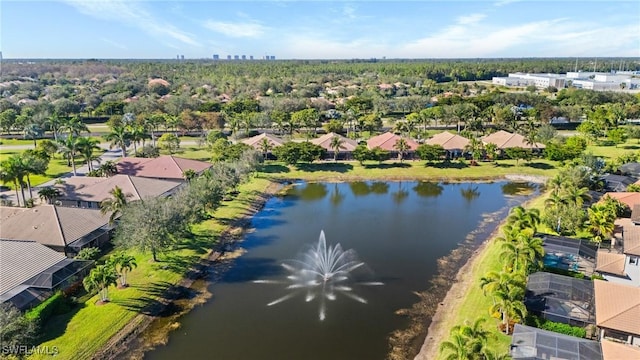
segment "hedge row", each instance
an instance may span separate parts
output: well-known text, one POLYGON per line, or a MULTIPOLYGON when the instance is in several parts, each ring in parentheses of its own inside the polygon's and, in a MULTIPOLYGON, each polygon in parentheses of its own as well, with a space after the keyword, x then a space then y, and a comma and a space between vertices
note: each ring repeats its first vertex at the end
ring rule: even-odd
POLYGON ((62 314, 70 311, 70 304, 68 300, 62 292, 58 292, 40 304, 25 313, 25 318, 34 322, 39 325, 43 324, 50 318, 55 315, 62 314))

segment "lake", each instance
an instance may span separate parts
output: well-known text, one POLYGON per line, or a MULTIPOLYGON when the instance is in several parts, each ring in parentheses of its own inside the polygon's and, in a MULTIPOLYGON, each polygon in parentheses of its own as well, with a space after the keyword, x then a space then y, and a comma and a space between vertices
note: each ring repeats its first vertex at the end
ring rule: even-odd
POLYGON ((487 237, 512 206, 517 205, 529 197, 517 194, 533 185, 500 181, 488 183, 390 182, 367 182, 347 183, 296 183, 283 197, 273 197, 252 220, 252 231, 236 246, 245 249, 246 253, 234 260, 232 266, 220 273, 219 280, 209 285, 208 290, 213 295, 205 304, 197 307, 180 319, 181 327, 170 334, 168 344, 145 354, 145 359, 384 359, 388 351, 388 336, 393 330, 407 327, 408 319, 394 314, 396 310, 409 307, 418 300, 413 292, 428 289, 429 281, 437 274, 437 259, 445 256, 465 241, 478 244, 487 237), (343 250, 353 249, 362 265, 350 272, 341 286, 328 293, 322 286, 315 287, 313 291, 295 286, 289 270, 281 264, 294 264, 303 252, 317 243, 321 230, 325 233, 328 246, 340 244, 343 250), (382 286, 368 286, 367 282, 382 282, 382 286), (324 321, 319 315, 324 303, 324 321), (267 307, 277 299, 283 300, 267 307))

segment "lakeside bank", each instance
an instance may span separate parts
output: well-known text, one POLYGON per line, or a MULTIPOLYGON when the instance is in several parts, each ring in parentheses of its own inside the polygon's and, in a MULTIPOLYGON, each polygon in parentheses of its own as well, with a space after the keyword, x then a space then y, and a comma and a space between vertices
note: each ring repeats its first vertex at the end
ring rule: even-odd
MULTIPOLYGON (((109 348, 123 348, 123 342, 130 341, 136 339, 141 327, 149 327, 154 319, 163 318, 163 323, 150 326, 166 333, 180 326, 177 321, 170 321, 166 315, 141 315, 137 313, 132 317, 123 318, 117 325, 124 330, 115 337, 105 331, 104 337, 109 337, 100 345, 101 351, 96 352, 87 348, 83 356, 91 353, 96 358, 105 358, 101 355, 110 354, 109 348)), ((237 225, 242 224, 246 225, 255 212, 259 210, 272 191, 268 191, 268 186, 275 186, 274 191, 280 186, 277 182, 283 179, 272 179, 268 174, 260 173, 255 179, 251 180, 253 184, 249 187, 251 194, 241 193, 236 200, 226 203, 220 210, 233 210, 235 218, 238 222, 232 224, 237 225), (267 195, 257 202, 253 202, 248 198, 253 196, 255 201, 259 195, 267 195)), ((188 290, 198 293, 191 302, 187 301, 180 304, 176 317, 170 319, 175 319, 199 303, 206 300, 207 294, 201 291, 202 285, 198 277, 193 278, 192 273, 187 273, 177 284, 196 286, 195 290, 188 290)), ((242 232, 236 227, 230 226, 228 221, 231 217, 228 212, 220 214, 216 211, 216 218, 224 219, 225 224, 207 225, 212 227, 215 234, 225 233, 227 237, 233 235, 235 239, 241 238, 242 232)), ((455 182, 456 180, 463 181, 495 181, 504 180, 505 176, 485 177, 481 179, 467 178, 456 179, 455 177, 437 178, 417 176, 412 180, 423 180, 455 182)), ((388 172, 386 177, 377 176, 372 179, 363 178, 358 175, 353 177, 342 176, 340 181, 374 180, 398 180, 397 176, 388 172)), ((312 171, 302 176, 298 176, 297 179, 311 181, 320 181, 312 171)), ((73 351, 60 357, 64 358, 76 358, 73 351)), ((165 336, 150 336, 151 339, 161 339, 165 336)), ((211 259, 207 257, 206 261, 218 261, 220 258, 211 259)), ((74 322, 74 329, 79 330, 78 324, 74 322)), ((54 339, 48 343, 54 343, 58 339, 54 339)), ((185 286, 180 286, 179 289, 185 289, 185 286)), ((244 192, 248 187, 242 187, 244 192)), ((213 252, 207 256, 215 255, 213 252)), ((205 264, 205 268, 210 267, 205 264)), ((93 307, 91 303, 87 305, 93 307)), ((162 339, 157 343, 162 343, 162 339)))

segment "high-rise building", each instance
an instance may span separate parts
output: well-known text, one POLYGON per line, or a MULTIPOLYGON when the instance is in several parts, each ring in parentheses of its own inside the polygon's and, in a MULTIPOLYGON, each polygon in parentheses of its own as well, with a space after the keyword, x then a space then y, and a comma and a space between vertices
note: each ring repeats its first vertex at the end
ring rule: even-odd
POLYGON ((214 54, 213 57, 214 60, 219 60, 219 55, 218 54, 214 54))
POLYGON ((246 55, 241 55, 241 59, 244 60, 246 60, 246 55))
POLYGON ((232 58, 232 56, 231 55, 227 55, 227 60, 231 60, 232 58))
POLYGON ((250 55, 249 58, 250 60, 254 60, 254 56, 252 55, 250 55))
POLYGON ((234 55, 234 60, 239 60, 239 55, 234 55))

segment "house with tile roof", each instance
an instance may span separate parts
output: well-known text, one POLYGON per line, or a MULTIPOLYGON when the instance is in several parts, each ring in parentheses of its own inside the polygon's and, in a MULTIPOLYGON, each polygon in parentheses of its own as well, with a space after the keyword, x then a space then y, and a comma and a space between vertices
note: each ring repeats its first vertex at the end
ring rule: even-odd
POLYGON ((445 131, 435 135, 429 139, 426 140, 425 143, 431 145, 439 145, 443 147, 447 153, 450 158, 461 156, 464 152, 470 140, 460 135, 451 133, 447 131, 445 131))
POLYGON ((601 344, 595 341, 562 334, 519 324, 515 324, 512 336, 509 356, 513 359, 524 360, 545 360, 549 359, 564 360, 603 360, 601 344))
POLYGON ((596 324, 599 329, 599 337, 601 341, 608 339, 640 347, 640 288, 601 280, 594 280, 596 324))
POLYGON ((261 145, 264 140, 262 139, 266 139, 267 141, 273 148, 281 146, 286 142, 282 139, 272 134, 265 133, 261 133, 261 134, 248 138, 240 140, 241 142, 248 145, 252 147, 256 150, 262 152, 261 145))
POLYGON ((601 343, 602 354, 603 360, 635 360, 640 359, 640 347, 630 345, 622 343, 612 341, 608 340, 602 340, 601 343))
POLYGON ((319 137, 311 140, 310 142, 316 145, 318 145, 325 149, 327 157, 333 159, 335 150, 331 146, 332 138, 336 137, 340 138, 342 143, 339 150, 338 155, 338 159, 346 159, 350 158, 350 155, 357 146, 359 144, 354 140, 348 138, 342 135, 336 133, 330 132, 319 137))
POLYGON ((537 149, 544 149, 545 145, 541 143, 537 143, 531 144, 527 142, 525 137, 519 134, 515 133, 510 133, 503 130, 498 131, 483 137, 482 141, 485 145, 491 143, 495 144, 499 150, 503 150, 509 148, 520 148, 536 150, 537 149))
POLYGON ((142 177, 176 181, 185 181, 184 173, 188 170, 193 170, 197 175, 201 174, 213 165, 207 162, 182 158, 171 155, 166 155, 155 158, 147 158, 125 157, 121 158, 116 164, 118 174, 128 175, 142 177))
MULTIPOLYGON (((616 228, 621 229, 622 241, 622 247, 621 251, 612 251, 602 250, 597 252, 596 271, 602 275, 606 280, 611 282, 633 286, 640 287, 640 226, 634 224, 632 220, 628 218, 620 218, 615 221, 616 228)), ((616 232, 616 238, 620 237, 620 232, 616 232)))
POLYGON ((57 290, 64 290, 81 281, 83 277, 93 265, 93 261, 86 261, 67 258, 64 254, 56 251, 35 241, 0 240, 0 292, 0 303, 11 303, 20 310, 26 310, 35 306, 50 296, 57 290))
POLYGON ((61 191, 61 196, 57 198, 56 205, 93 209, 99 209, 102 201, 112 197, 111 192, 115 187, 119 187, 127 197, 127 201, 136 201, 149 198, 162 197, 169 197, 184 185, 180 182, 133 176, 122 174, 118 174, 110 177, 97 177, 75 176, 63 179, 63 182, 54 186, 61 191))
POLYGON ((629 209, 633 209, 634 206, 640 204, 640 193, 636 192, 607 192, 602 196, 601 201, 607 197, 607 196, 618 200, 629 207, 629 209))
POLYGON ((70 256, 77 254, 81 249, 88 247, 100 247, 109 241, 112 227, 109 223, 109 216, 101 214, 100 210, 85 209, 52 205, 40 205, 32 208, 0 207, 0 239, 23 241, 35 241, 54 250, 70 256))
POLYGON ((409 147, 409 151, 407 152, 408 158, 412 158, 413 154, 417 149, 419 145, 417 142, 409 138, 403 137, 400 136, 391 132, 388 132, 369 138, 366 143, 368 148, 371 149, 378 147, 389 152, 393 157, 398 155, 398 151, 396 150, 395 145, 399 139, 404 139, 409 147))

